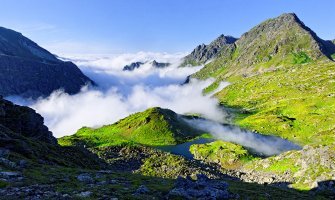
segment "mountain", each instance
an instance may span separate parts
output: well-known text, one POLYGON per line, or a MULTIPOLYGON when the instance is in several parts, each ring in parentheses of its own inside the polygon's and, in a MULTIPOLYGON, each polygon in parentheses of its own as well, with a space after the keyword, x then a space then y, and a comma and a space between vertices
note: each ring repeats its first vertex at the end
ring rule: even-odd
POLYGON ((204 64, 212 59, 214 59, 225 45, 233 44, 237 39, 231 36, 225 36, 222 34, 208 45, 202 44, 196 47, 190 54, 183 58, 183 62, 181 66, 191 65, 192 66, 196 66, 204 64))
POLYGON ((170 63, 160 63, 155 60, 154 60, 150 63, 153 67, 158 68, 162 68, 170 66, 170 63))
POLYGON ((104 126, 96 129, 85 127, 81 128, 73 135, 64 137, 58 140, 63 145, 72 145, 76 143, 82 143, 89 147, 100 146, 113 146, 123 144, 138 144, 158 146, 159 145, 172 145, 182 143, 201 135, 201 131, 191 128, 187 123, 183 121, 182 117, 170 110, 157 107, 151 108, 143 112, 135 113, 113 124, 104 126))
POLYGON ((123 71, 133 71, 135 69, 139 68, 143 65, 149 63, 152 67, 157 68, 162 68, 170 66, 170 63, 160 63, 155 60, 151 61, 153 62, 134 62, 130 64, 123 67, 123 71))
POLYGON ((216 94, 221 104, 235 109, 238 113, 235 122, 239 126, 262 133, 276 135, 290 140, 302 145, 309 144, 330 144, 335 141, 333 134, 334 129, 332 125, 335 118, 334 114, 335 110, 333 106, 335 102, 333 89, 335 85, 334 80, 335 62, 330 58, 334 57, 334 45, 321 39, 294 14, 284 14, 276 18, 267 20, 248 31, 236 42, 223 48, 217 58, 192 76, 196 78, 202 79, 214 76, 216 80, 211 86, 207 88, 206 92, 213 91, 222 80, 229 81, 231 84, 216 94))
POLYGON ((206 78, 214 75, 218 72, 221 78, 227 78, 233 76, 249 76, 266 71, 273 70, 273 68, 284 65, 307 63, 316 60, 330 58, 335 52, 334 45, 330 45, 325 41, 321 39, 294 14, 284 14, 276 18, 267 20, 253 28, 249 31, 245 33, 233 44, 224 46, 220 52, 218 58, 213 62, 209 64, 203 69, 193 76, 197 78, 206 78))
POLYGON ((131 63, 130 65, 127 65, 123 67, 123 71, 132 71, 137 68, 138 68, 145 63, 141 62, 133 62, 135 63, 131 63))
POLYGON ((21 34, 12 30, 0 27, 0 95, 6 96, 11 95, 21 95, 27 97, 33 97, 46 96, 58 89, 62 89, 66 92, 71 94, 79 92, 81 87, 87 84, 95 84, 91 80, 82 73, 78 67, 71 62, 65 62, 58 59, 52 54, 21 34))

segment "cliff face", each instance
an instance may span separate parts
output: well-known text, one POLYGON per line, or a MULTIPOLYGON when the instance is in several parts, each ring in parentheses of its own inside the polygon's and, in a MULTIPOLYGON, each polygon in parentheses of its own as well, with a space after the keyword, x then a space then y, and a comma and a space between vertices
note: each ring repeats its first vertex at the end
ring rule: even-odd
POLYGON ((5 100, 0 97, 0 123, 1 131, 0 129, 1 135, 0 140, 14 140, 23 136, 24 137, 33 140, 47 143, 52 144, 58 144, 56 139, 44 124, 44 120, 42 116, 37 113, 32 109, 28 107, 15 105, 9 101, 5 100))
POLYGON ((24 36, 18 32, 0 27, 0 95, 6 96, 11 95, 21 95, 27 97, 31 97, 35 98, 41 96, 46 96, 58 89, 62 89, 66 92, 71 94, 79 92, 81 87, 87 84, 94 84, 91 80, 83 74, 77 66, 70 62, 65 62, 58 59, 52 54, 24 36))

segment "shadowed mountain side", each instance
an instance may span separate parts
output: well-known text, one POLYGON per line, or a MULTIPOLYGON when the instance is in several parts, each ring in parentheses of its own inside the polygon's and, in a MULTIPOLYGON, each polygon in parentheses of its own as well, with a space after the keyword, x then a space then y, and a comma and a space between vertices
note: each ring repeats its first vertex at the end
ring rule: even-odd
POLYGON ((50 94, 55 90, 62 89, 69 94, 73 94, 79 92, 81 87, 86 85, 95 84, 90 79, 83 74, 77 66, 70 62, 65 62, 58 59, 52 54, 21 34, 12 30, 0 27, 0 95, 6 96, 13 95, 21 95, 25 97, 31 97, 36 98, 40 96, 46 96, 50 94))

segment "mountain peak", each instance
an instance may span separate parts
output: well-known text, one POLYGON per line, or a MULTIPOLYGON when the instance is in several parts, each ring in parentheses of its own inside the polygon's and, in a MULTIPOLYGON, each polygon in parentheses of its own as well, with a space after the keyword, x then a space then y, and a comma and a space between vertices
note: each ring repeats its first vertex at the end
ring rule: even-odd
POLYGON ((231 36, 226 36, 222 34, 218 37, 208 45, 202 44, 197 46, 190 54, 185 57, 184 56, 184 61, 181 65, 181 66, 185 66, 189 65, 193 66, 205 64, 207 62, 215 58, 223 47, 234 43, 237 39, 231 36))
POLYGON ((324 59, 331 59, 331 58, 335 51, 335 46, 329 40, 328 42, 321 39, 297 17, 297 15, 293 13, 285 13, 275 18, 269 19, 257 25, 247 32, 242 35, 234 44, 222 49, 217 59, 207 65, 193 76, 199 78, 206 78, 219 69, 223 66, 226 66, 225 74, 220 74, 221 78, 227 78, 236 75, 246 77, 261 73, 267 70, 289 65, 309 63, 308 62, 324 59))

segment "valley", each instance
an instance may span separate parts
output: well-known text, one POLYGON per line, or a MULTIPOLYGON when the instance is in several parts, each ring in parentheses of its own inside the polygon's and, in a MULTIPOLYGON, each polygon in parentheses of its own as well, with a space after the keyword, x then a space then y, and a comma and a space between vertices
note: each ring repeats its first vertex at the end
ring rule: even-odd
POLYGON ((19 33, 4 28, 0 29, 0 63, 1 86, 0 84, 0 199, 220 199, 331 199, 335 197, 335 99, 334 90, 335 61, 335 43, 320 38, 293 13, 287 13, 260 23, 238 38, 222 35, 209 44, 198 45, 189 55, 147 54, 142 53, 110 57, 61 60, 19 33), (45 74, 45 81, 35 74, 45 74), (28 77, 32 70, 36 76, 28 77), (7 56, 15 54, 9 61, 7 56))

